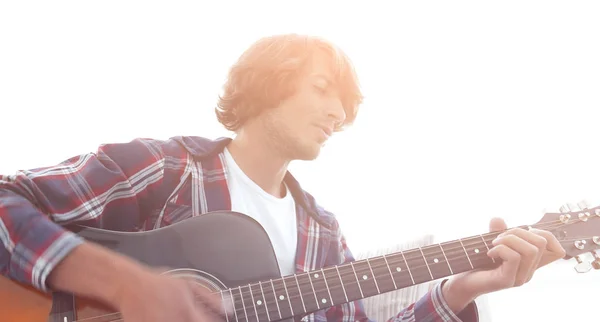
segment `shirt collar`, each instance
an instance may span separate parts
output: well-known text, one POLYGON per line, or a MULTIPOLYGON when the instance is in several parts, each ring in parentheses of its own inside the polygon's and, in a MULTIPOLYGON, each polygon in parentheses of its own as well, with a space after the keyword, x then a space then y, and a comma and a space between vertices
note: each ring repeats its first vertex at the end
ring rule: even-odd
MULTIPOLYGON (((220 137, 214 140, 202 137, 192 136, 177 136, 172 138, 174 140, 180 144, 195 158, 201 160, 222 153, 227 145, 233 140, 227 137, 220 137)), ((329 227, 329 225, 323 221, 313 201, 305 192, 302 188, 299 183, 288 170, 283 180, 287 184, 294 199, 305 211, 318 222, 325 227, 329 227)))

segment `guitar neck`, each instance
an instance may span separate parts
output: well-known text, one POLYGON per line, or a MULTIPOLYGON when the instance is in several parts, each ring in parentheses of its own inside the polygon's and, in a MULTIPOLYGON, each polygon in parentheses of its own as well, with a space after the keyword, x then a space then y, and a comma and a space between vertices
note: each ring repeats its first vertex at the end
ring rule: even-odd
POLYGON ((432 281, 467 271, 492 267, 497 263, 486 254, 492 247, 492 241, 500 233, 490 233, 456 240, 370 258, 344 264, 238 287, 222 291, 221 295, 225 298, 232 298, 236 308, 237 320, 265 320, 272 321, 310 313, 336 305, 432 281))

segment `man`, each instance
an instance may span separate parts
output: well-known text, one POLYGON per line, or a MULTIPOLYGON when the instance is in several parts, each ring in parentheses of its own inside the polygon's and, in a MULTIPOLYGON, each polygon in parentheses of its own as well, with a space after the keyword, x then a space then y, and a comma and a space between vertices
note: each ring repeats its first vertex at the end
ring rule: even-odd
MULTIPOLYGON (((333 45, 317 38, 292 34, 268 37, 258 41, 245 52, 231 70, 216 112, 219 122, 236 134, 234 138, 213 141, 199 137, 176 137, 166 141, 137 139, 127 143, 102 145, 97 152, 74 157, 56 166, 20 172, 12 176, 4 176, 0 182, 0 269, 5 276, 41 290, 62 290, 103 301, 123 313, 125 321, 204 321, 214 319, 224 307, 220 300, 181 281, 172 280, 117 254, 83 241, 61 227, 74 222, 115 230, 148 230, 166 226, 209 211, 235 210, 256 218, 264 227, 273 242, 277 258, 284 275, 319 267, 339 264, 354 260, 334 215, 321 208, 311 195, 304 191, 287 170, 291 160, 311 160, 317 157, 322 146, 333 133, 341 130, 355 119, 362 97, 352 65, 345 55, 333 45), (194 297, 199 297, 205 306, 194 306, 194 297)), ((394 321, 477 321, 474 299, 479 295, 522 284, 528 281, 536 269, 563 256, 564 251, 552 235, 544 231, 509 230, 495 240, 488 256, 503 260, 503 264, 494 270, 464 273, 441 283, 417 302, 389 318, 394 321)), ((367 321, 362 304, 356 301, 317 312, 310 318, 319 321, 367 321)), ((507 229, 502 220, 492 220, 490 229, 499 230, 507 229)))

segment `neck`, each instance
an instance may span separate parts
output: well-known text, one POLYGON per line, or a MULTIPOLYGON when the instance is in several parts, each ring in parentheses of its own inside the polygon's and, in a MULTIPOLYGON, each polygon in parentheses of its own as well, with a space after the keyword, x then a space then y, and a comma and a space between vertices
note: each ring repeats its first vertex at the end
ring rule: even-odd
POLYGON ((234 308, 244 308, 236 310, 236 320, 276 321, 313 312, 337 305, 440 279, 468 271, 480 269, 489 269, 497 267, 502 263, 487 256, 487 250, 493 247, 492 241, 502 232, 495 232, 487 234, 474 236, 444 243, 431 245, 322 268, 264 281, 221 291, 221 296, 228 295, 232 297, 234 308), (265 304, 255 305, 257 299, 265 304))
POLYGON ((235 161, 245 174, 266 192, 276 197, 282 197, 285 193, 282 183, 290 161, 282 156, 278 151, 271 146, 269 138, 254 134, 250 135, 246 132, 241 131, 228 146, 228 149, 235 161))

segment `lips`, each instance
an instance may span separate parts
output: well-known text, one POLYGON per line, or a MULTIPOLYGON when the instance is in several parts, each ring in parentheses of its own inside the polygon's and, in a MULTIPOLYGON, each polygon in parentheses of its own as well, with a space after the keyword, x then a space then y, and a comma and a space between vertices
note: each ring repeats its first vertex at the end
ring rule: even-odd
POLYGON ((330 137, 333 133, 333 128, 325 125, 319 125, 318 127, 322 129, 322 131, 327 135, 325 136, 330 137))

